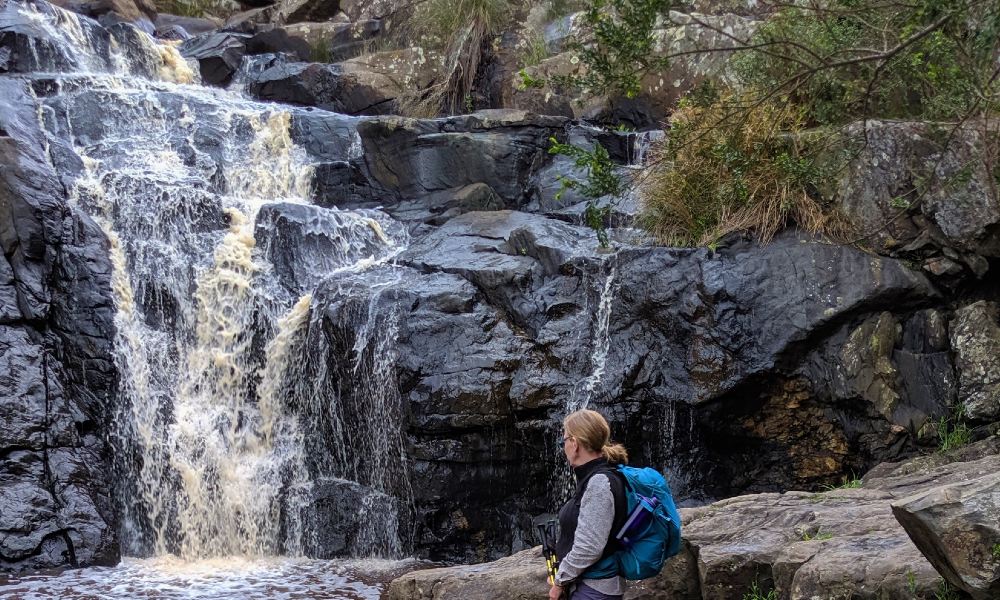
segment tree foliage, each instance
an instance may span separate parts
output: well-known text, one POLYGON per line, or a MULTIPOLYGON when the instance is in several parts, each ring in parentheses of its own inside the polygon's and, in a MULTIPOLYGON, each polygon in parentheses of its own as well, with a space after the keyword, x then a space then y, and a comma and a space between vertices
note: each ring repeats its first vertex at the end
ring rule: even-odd
POLYGON ((561 82, 581 88, 587 93, 616 92, 630 98, 635 97, 641 90, 641 80, 644 74, 650 70, 666 66, 667 60, 654 53, 654 27, 661 16, 674 5, 676 0, 592 0, 583 15, 582 24, 594 36, 591 42, 575 41, 571 46, 587 69, 580 75, 562 78, 561 82))

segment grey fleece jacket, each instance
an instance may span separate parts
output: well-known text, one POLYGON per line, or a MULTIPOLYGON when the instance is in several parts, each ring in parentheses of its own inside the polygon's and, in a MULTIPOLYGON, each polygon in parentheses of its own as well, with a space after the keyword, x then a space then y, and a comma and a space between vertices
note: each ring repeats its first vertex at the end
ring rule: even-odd
MULTIPOLYGON (((565 585, 578 578, 589 567, 600 559, 612 528, 615 512, 614 499, 608 477, 601 472, 591 477, 582 497, 574 540, 571 550, 565 557, 561 557, 559 570, 556 575, 556 584, 565 585)), ((588 587, 607 595, 620 595, 625 593, 625 579, 621 576, 604 579, 589 579, 585 580, 588 587)))

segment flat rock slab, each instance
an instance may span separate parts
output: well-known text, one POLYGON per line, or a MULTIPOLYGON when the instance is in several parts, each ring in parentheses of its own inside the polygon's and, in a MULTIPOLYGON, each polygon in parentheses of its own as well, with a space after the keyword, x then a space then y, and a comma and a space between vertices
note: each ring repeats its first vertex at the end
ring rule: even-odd
POLYGON ((474 600, 545 600, 549 587, 546 581, 545 565, 539 546, 490 563, 442 568, 411 572, 393 581, 388 589, 388 600, 446 600, 451 599, 474 600))
POLYGON ((1000 597, 1000 474, 995 469, 1000 466, 1000 461, 993 461, 994 472, 972 479, 940 486, 895 502, 892 506, 894 514, 916 544, 948 580, 968 593, 976 600, 986 600, 1000 597))

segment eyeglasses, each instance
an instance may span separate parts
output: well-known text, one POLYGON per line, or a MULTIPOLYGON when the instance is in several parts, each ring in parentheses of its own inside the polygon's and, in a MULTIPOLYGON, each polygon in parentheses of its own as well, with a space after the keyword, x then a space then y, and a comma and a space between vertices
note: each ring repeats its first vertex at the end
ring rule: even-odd
POLYGON ((561 443, 564 444, 568 441, 574 438, 572 437, 574 436, 562 436, 561 439, 561 443))

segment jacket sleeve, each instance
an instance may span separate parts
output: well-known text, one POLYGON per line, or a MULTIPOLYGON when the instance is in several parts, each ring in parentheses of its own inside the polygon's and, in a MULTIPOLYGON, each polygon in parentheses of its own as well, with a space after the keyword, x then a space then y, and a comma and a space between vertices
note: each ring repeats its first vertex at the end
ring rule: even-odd
POLYGON ((583 494, 573 544, 568 554, 564 557, 560 557, 560 566, 556 576, 556 584, 564 585, 579 577, 585 570, 600 559, 610 534, 615 514, 614 499, 608 477, 599 472, 591 477, 583 494))

